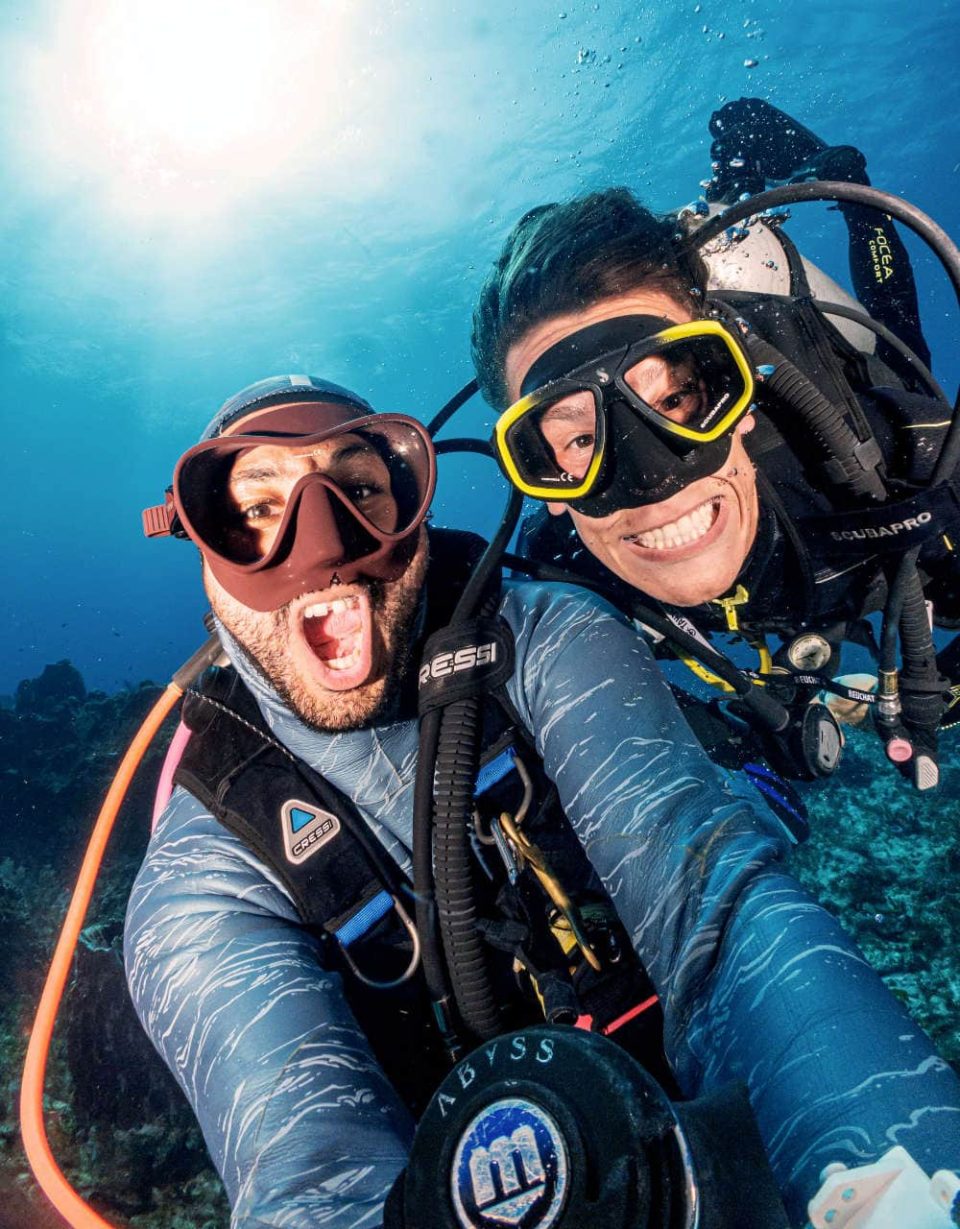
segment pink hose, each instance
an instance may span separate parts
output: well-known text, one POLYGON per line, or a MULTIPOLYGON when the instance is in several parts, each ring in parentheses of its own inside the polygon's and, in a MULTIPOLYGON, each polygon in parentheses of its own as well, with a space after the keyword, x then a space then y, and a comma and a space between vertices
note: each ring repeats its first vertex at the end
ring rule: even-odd
POLYGON ((168 749, 157 787, 151 824, 151 833, 155 830, 157 823, 171 796, 174 786, 173 777, 182 755, 191 735, 191 731, 181 720, 168 749))

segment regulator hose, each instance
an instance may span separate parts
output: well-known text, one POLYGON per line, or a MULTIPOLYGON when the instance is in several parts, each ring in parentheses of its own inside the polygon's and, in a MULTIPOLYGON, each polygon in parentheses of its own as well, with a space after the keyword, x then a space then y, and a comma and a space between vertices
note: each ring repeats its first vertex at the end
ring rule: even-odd
POLYGON ((923 380, 932 395, 949 407, 949 401, 944 391, 930 370, 909 346, 884 325, 872 319, 866 312, 854 309, 848 305, 831 303, 814 298, 811 303, 825 315, 839 317, 852 321, 873 332, 901 355, 923 380))
MULTIPOLYGON (((678 243, 680 253, 702 247, 735 223, 757 214, 786 205, 807 201, 829 201, 848 202, 869 206, 904 224, 921 238, 936 255, 950 280, 960 303, 960 251, 944 230, 927 215, 902 198, 871 187, 846 182, 813 181, 779 187, 756 195, 735 204, 706 222, 678 243)), ((941 482, 952 474, 960 457, 960 394, 954 404, 953 421, 941 451, 931 485, 941 482)))
MULTIPOLYGON (((886 702, 878 708, 878 722, 889 749, 899 736, 898 713, 902 707, 904 723, 920 736, 922 754, 914 765, 914 781, 920 789, 929 788, 940 779, 936 764, 937 724, 943 709, 943 690, 917 566, 919 551, 907 551, 896 571, 885 608, 880 667, 881 695, 886 689, 886 702), (896 663, 896 634, 899 629, 903 661, 902 695, 898 694, 896 663)), ((864 185, 839 182, 816 181, 785 186, 747 198, 708 221, 679 244, 680 253, 703 246, 734 223, 776 207, 797 202, 834 200, 869 206, 911 228, 935 252, 960 302, 960 252, 945 231, 924 213, 903 199, 864 185)), ((953 406, 952 420, 929 482, 931 488, 950 479, 960 459, 960 392, 953 406)))
MULTIPOLYGON (((477 929, 477 909, 470 838, 482 724, 482 700, 476 696, 450 702, 437 712, 425 714, 421 724, 421 747, 415 787, 414 856, 418 930, 424 955, 424 968, 438 1014, 445 1017, 451 1030, 457 1026, 449 1011, 450 997, 460 1023, 472 1040, 486 1040, 501 1031, 500 1013, 489 973, 487 951, 477 929)), ((455 608, 449 627, 465 626, 480 610, 492 614, 499 603, 499 588, 493 593, 488 589, 523 507, 523 495, 511 488, 500 525, 475 568, 455 608)), ((447 1041, 449 1052, 455 1053, 452 1035, 447 1041)))
POLYGON ((435 772, 434 830, 434 856, 437 908, 443 948, 457 1010, 464 1027, 478 1040, 487 1040, 500 1032, 500 1015, 488 974, 487 952, 477 930, 478 915, 474 887, 474 869, 469 837, 469 820, 472 813, 476 772, 479 765, 481 703, 473 697, 450 704, 443 712, 435 772))
MULTIPOLYGON (((415 919, 421 950, 422 968, 441 1037, 451 1058, 455 1061, 459 1056, 461 1048, 457 1039, 453 1010, 452 993, 438 930, 433 864, 433 777, 428 773, 418 771, 415 778, 412 864, 414 880, 415 919)), ((418 763, 436 764, 441 712, 433 711, 421 719, 418 752, 418 763)))
POLYGON ((770 343, 750 332, 746 339, 747 349, 756 367, 772 367, 771 373, 764 375, 764 386, 798 414, 826 458, 826 471, 833 482, 843 486, 853 495, 883 501, 888 495, 877 468, 883 458, 873 437, 862 442, 845 421, 840 411, 801 371, 770 343))

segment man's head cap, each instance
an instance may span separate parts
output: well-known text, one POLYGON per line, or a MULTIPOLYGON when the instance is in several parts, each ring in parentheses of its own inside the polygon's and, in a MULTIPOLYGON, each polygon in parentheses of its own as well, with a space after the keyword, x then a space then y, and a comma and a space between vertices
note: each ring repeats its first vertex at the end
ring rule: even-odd
POLYGON ((233 423, 245 415, 271 406, 295 402, 316 402, 338 404, 356 408, 359 414, 374 414, 374 409, 366 400, 350 390, 333 382, 305 375, 293 374, 274 376, 256 382, 246 387, 225 402, 203 432, 201 440, 214 438, 222 434, 233 423))

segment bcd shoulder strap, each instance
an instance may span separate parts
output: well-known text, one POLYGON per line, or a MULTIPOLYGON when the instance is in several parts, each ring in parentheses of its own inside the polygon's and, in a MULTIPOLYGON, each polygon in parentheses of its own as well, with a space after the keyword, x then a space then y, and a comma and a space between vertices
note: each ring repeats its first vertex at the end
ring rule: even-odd
POLYGON ((237 835, 280 878, 304 922, 343 942, 363 909, 389 911, 392 896, 404 890, 401 871, 378 845, 352 802, 270 736, 254 699, 232 668, 209 671, 196 691, 188 693, 183 706, 183 720, 193 732, 174 779, 209 808, 223 826, 237 835))

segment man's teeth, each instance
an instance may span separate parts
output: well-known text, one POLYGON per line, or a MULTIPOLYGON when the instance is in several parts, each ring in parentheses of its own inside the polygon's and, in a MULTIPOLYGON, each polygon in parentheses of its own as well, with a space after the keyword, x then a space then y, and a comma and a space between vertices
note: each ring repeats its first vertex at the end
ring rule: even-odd
POLYGON ((325 659, 324 663, 329 669, 336 670, 347 670, 353 667, 359 663, 361 656, 361 649, 359 646, 346 656, 338 658, 325 659))
POLYGON ((643 547, 653 549, 673 549, 693 542, 705 535, 715 522, 718 505, 716 499, 705 502, 678 520, 642 533, 624 536, 624 541, 633 542, 643 547))
POLYGON ((359 605, 359 598, 355 596, 350 596, 344 599, 336 599, 330 602, 320 603, 315 604, 305 609, 304 618, 321 618, 331 614, 342 613, 349 609, 356 609, 359 605))

